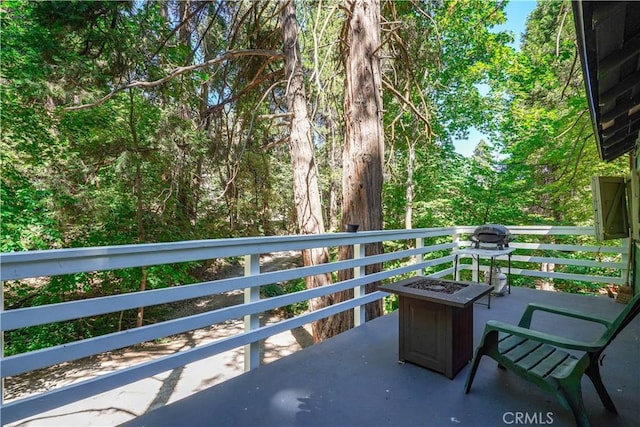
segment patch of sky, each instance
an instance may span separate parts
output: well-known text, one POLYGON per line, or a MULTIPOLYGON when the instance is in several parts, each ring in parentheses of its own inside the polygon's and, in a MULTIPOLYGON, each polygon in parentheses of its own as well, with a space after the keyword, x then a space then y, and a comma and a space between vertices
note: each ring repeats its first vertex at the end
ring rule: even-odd
MULTIPOLYGON (((530 13, 535 9, 537 2, 532 0, 512 0, 505 6, 505 11, 507 19, 505 23, 492 28, 493 32, 508 31, 514 34, 514 41, 510 44, 516 51, 520 50, 521 39, 524 33, 527 19, 530 13)), ((489 136, 481 132, 475 128, 470 128, 466 138, 454 140, 454 145, 456 152, 466 157, 471 157, 476 146, 480 140, 484 139, 486 142, 491 143, 489 136)), ((478 84, 478 89, 483 96, 489 92, 489 86, 485 84, 478 84)))

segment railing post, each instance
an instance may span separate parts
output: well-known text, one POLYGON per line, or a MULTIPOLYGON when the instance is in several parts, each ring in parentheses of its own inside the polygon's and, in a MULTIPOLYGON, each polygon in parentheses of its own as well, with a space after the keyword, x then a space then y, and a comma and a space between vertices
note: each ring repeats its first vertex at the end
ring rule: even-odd
MULTIPOLYGON (((354 326, 358 326, 363 325, 366 321, 366 312, 365 305, 361 305, 354 307, 354 326)), ((354 259, 360 259, 365 257, 365 245, 361 244, 354 244, 354 259)), ((359 285, 354 288, 354 298, 358 298, 364 296, 366 293, 366 285, 359 285)), ((363 277, 366 274, 364 265, 360 266, 354 267, 353 273, 355 278, 363 277)))
POLYGON ((472 255, 472 281, 475 282, 480 282, 479 277, 479 257, 473 257, 472 255))
MULTIPOLYGON (((244 368, 245 372, 259 367, 260 361, 260 341, 244 345, 244 368)), ((260 254, 245 255, 245 276, 260 275, 260 254)), ((260 286, 245 288, 244 293, 244 304, 260 300, 260 286)), ((258 314, 252 314, 244 316, 244 328, 246 332, 256 329, 260 327, 258 314)))
MULTIPOLYGON (((416 238, 416 249, 423 248, 424 248, 424 237, 420 237, 416 238)), ((424 254, 418 254, 420 255, 415 255, 414 258, 413 263, 416 264, 422 263, 424 260, 424 254)), ((421 268, 415 273, 419 276, 423 276, 424 274, 424 270, 425 269, 421 268)))
MULTIPOLYGON (((458 282, 460 275, 459 270, 460 272, 460 260, 458 256, 456 254, 456 257, 453 262, 454 272, 454 280, 458 282)), ((457 251, 459 248, 460 235, 457 233, 453 233, 452 236, 452 242, 455 243, 454 251, 457 251)))
POLYGON ((629 273, 628 269, 629 265, 629 258, 631 255, 631 242, 630 238, 621 239, 621 263, 624 265, 621 269, 621 278, 628 284, 627 278, 629 273))

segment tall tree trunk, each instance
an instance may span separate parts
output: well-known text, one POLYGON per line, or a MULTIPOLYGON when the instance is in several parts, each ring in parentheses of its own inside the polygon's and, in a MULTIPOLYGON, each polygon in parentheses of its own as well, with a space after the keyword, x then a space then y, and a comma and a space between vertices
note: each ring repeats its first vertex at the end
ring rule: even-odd
POLYGON ((408 159, 407 170, 406 191, 405 196, 406 202, 405 225, 405 229, 412 229, 413 204, 414 196, 414 181, 413 177, 414 173, 414 168, 416 153, 416 139, 408 141, 408 159))
MULTIPOLYGON (((182 227, 189 225, 193 227, 196 223, 196 207, 195 200, 200 190, 197 185, 198 181, 193 170, 192 156, 198 156, 192 145, 194 143, 188 138, 181 138, 176 141, 177 155, 174 165, 176 169, 176 180, 177 220, 182 227)), ((178 5, 180 21, 178 32, 178 44, 190 53, 186 59, 185 65, 191 64, 193 60, 192 42, 191 41, 194 25, 189 17, 192 11, 192 0, 181 0, 178 5)), ((191 108, 184 93, 178 93, 177 116, 186 123, 192 123, 191 108)))
MULTIPOLYGON (((138 151, 135 156, 136 160, 135 191, 137 203, 136 215, 137 231, 138 239, 139 243, 143 243, 146 239, 143 217, 144 212, 143 195, 143 180, 142 169, 143 155, 138 151)), ((131 133, 132 146, 139 149, 139 140, 136 129, 136 123, 134 101, 134 96, 132 90, 129 90, 130 109, 129 112, 129 126, 131 133)), ((141 277, 139 287, 139 291, 145 291, 147 282, 146 277, 146 267, 141 267, 141 277)), ((139 328, 143 325, 144 317, 144 306, 138 308, 137 319, 136 323, 139 328)))
MULTIPOLYGON (((342 219, 343 230, 347 224, 359 224, 361 230, 382 230, 382 200, 384 137, 382 123, 383 109, 381 91, 382 86, 379 54, 380 42, 380 5, 378 0, 348 0, 346 4, 349 12, 344 33, 346 35, 344 56, 345 72, 345 141, 343 155, 343 186, 342 219)), ((366 316, 369 320, 382 314, 382 302, 378 301, 367 305, 366 316)), ((382 244, 368 244, 365 250, 367 256, 382 253, 382 244)), ((340 249, 340 259, 348 259, 353 257, 353 247, 345 246, 340 249)), ((381 264, 367 266, 366 273, 370 274, 381 270, 381 264)), ((352 271, 344 270, 339 273, 340 281, 352 277, 352 271)), ((367 292, 374 291, 378 283, 367 284, 367 292)))
MULTIPOLYGON (((139 243, 143 243, 145 239, 143 216, 143 200, 142 189, 143 181, 141 167, 142 158, 141 156, 137 159, 136 170, 135 187, 137 202, 137 209, 136 216, 138 239, 139 243)), ((146 267, 141 267, 141 275, 139 287, 139 291, 146 291, 146 267)), ((140 327, 143 325, 144 313, 144 306, 138 308, 137 319, 137 326, 140 327)))
POLYGON ((329 229, 333 231, 338 230, 339 226, 339 220, 340 186, 341 178, 339 174, 341 161, 340 157, 341 153, 340 147, 337 140, 336 131, 336 126, 334 118, 335 109, 331 108, 331 115, 328 119, 328 126, 330 130, 329 164, 330 172, 328 195, 328 213, 329 229))
MULTIPOLYGON (((291 115, 291 127, 289 139, 289 145, 294 177, 294 201, 300 233, 305 234, 325 233, 322 208, 313 143, 311 136, 311 123, 308 115, 306 94, 298 40, 299 35, 294 0, 280 0, 281 20, 285 61, 285 77, 288 82, 286 96, 288 109, 291 115)), ((327 263, 329 259, 327 248, 303 249, 303 262, 305 266, 327 263)), ((312 327, 314 341, 318 342, 326 338, 327 325, 331 323, 331 319, 324 319, 314 323, 312 327)), ((332 283, 330 273, 305 278, 307 288, 314 288, 332 283)), ((322 297, 310 301, 310 309, 316 310, 331 304, 331 297, 322 297)))

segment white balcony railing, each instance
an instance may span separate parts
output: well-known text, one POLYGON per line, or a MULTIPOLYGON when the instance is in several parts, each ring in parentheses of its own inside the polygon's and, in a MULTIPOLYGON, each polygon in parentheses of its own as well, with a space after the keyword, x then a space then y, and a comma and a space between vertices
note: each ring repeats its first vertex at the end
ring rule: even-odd
MULTIPOLYGON (((63 363, 239 318, 245 317, 245 331, 239 334, 29 397, 1 402, 2 423, 9 423, 239 347, 245 346, 245 370, 259 365, 257 343, 271 336, 347 310, 354 310, 356 327, 364 320, 363 305, 386 296, 380 291, 364 295, 363 288, 365 284, 415 274, 444 277, 453 275, 454 250, 470 243, 464 239, 475 227, 450 227, 445 228, 338 233, 318 235, 242 238, 9 253, 0 254, 0 279, 8 281, 68 274, 237 257, 245 257, 245 276, 236 277, 187 285, 39 306, 0 311, 0 328, 3 334, 7 331, 185 300, 239 290, 245 293, 246 303, 39 350, 0 358, 0 371, 3 379, 63 363), (270 272, 260 272, 260 255, 284 251, 296 251, 318 247, 334 249, 344 245, 354 245, 354 259, 309 267, 293 268, 270 272), (309 312, 263 327, 256 320, 260 313, 348 289, 355 289, 353 299, 313 312, 309 312), (259 287, 345 269, 354 269, 354 278, 327 286, 264 299, 260 298, 259 287), (364 257, 363 244, 381 242, 385 245, 385 254, 364 257), (380 273, 364 275, 364 265, 381 263, 385 266, 380 273)), ((622 284, 626 274, 627 245, 623 241, 616 247, 562 243, 568 240, 593 239, 593 229, 589 227, 539 227, 508 227, 517 239, 511 246, 518 249, 512 258, 512 276, 575 280, 588 282, 622 284), (579 273, 544 271, 532 267, 543 263, 591 269, 597 272, 579 273), (555 256, 537 255, 538 251, 550 251, 555 256)), ((463 263, 458 268, 475 271, 478 265, 463 263)))

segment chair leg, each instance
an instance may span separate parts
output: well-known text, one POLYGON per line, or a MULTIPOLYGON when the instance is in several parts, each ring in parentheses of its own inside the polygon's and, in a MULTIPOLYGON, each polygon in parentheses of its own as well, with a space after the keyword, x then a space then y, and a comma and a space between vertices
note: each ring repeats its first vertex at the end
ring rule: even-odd
POLYGON ((594 386, 602 402, 606 409, 613 413, 617 414, 617 410, 601 379, 599 368, 597 361, 595 363, 591 363, 585 372, 590 379, 594 386))
POLYGON ((568 406, 572 413, 577 427, 590 427, 590 422, 585 409, 582 397, 580 382, 576 383, 561 383, 556 395, 562 404, 568 406))
POLYGON ((487 355, 497 360, 499 360, 495 357, 498 353, 498 331, 492 331, 488 333, 484 332, 480 345, 476 348, 472 362, 472 365, 466 380, 465 387, 465 394, 469 393, 473 381, 480 361, 483 355, 487 355))
POLYGON ((468 394, 470 390, 473 381, 482 355, 479 348, 476 352, 472 361, 472 365, 467 377, 465 385, 465 394, 468 394))

